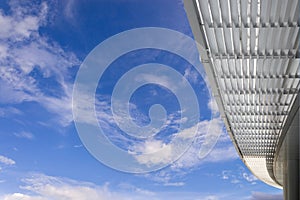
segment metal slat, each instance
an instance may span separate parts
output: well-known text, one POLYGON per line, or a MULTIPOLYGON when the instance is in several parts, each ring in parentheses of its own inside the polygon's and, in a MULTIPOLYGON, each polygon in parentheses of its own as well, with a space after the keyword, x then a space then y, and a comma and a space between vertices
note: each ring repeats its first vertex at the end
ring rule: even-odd
POLYGON ((241 116, 252 116, 250 115, 255 116, 285 116, 289 113, 287 112, 271 111, 266 112, 262 111, 258 112, 249 112, 245 113, 244 111, 244 113, 240 112, 235 112, 231 110, 230 110, 225 111, 225 112, 230 115, 241 116))
POLYGON ((219 24, 219 25, 223 23, 222 22, 221 9, 219 4, 219 0, 210 0, 209 2, 212 15, 214 23, 219 24))
POLYGON ((261 95, 262 94, 270 95, 277 94, 275 95, 284 94, 298 94, 299 90, 299 88, 288 88, 290 89, 282 88, 271 88, 269 87, 265 89, 262 89, 260 88, 256 90, 248 89, 250 90, 238 90, 237 87, 237 81, 234 81, 237 79, 233 79, 234 82, 235 84, 234 83, 233 89, 229 90, 229 89, 222 91, 225 93, 223 94, 232 95, 244 95, 253 94, 257 94, 261 95))
POLYGON ((222 20, 223 24, 227 24, 225 25, 230 26, 232 24, 231 21, 231 13, 229 4, 230 4, 229 0, 220 0, 219 3, 221 8, 220 11, 221 9, 222 20))
MULTIPOLYGON (((245 76, 230 74, 217 76, 222 79, 227 79, 231 78, 232 79, 268 79, 299 79, 300 77, 300 75, 298 74, 293 75, 291 74, 286 74, 288 75, 282 74, 277 74, 279 73, 275 74, 270 74, 266 75, 261 74, 257 75, 247 75, 245 76)), ((282 65, 277 65, 280 66, 282 65)))
POLYGON ((288 106, 290 105, 286 103, 286 104, 278 102, 274 102, 262 103, 263 102, 248 104, 237 102, 231 102, 224 105, 229 106, 243 106, 247 107, 256 106, 288 106))
POLYGON ((201 13, 200 13, 204 21, 202 22, 205 24, 209 24, 207 25, 213 24, 213 21, 211 12, 210 7, 208 1, 209 0, 200 0, 202 1, 197 1, 199 5, 201 13))
POLYGON ((233 23, 235 26, 239 26, 239 20, 238 13, 239 13, 237 0, 230 0, 231 17, 232 24, 233 23))

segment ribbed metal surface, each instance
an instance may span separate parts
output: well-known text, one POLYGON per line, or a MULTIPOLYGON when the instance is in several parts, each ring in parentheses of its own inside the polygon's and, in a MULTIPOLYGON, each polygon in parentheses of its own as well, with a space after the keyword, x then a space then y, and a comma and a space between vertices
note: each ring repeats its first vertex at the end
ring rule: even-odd
POLYGON ((213 77, 215 84, 212 89, 217 91, 220 99, 219 106, 224 113, 228 129, 245 163, 256 176, 271 185, 278 186, 276 182, 271 178, 268 171, 273 165, 274 154, 282 128, 299 91, 300 74, 299 32, 300 19, 299 14, 299 0, 193 0, 194 5, 202 35, 207 56, 200 53, 201 58, 209 58, 210 69, 206 70, 209 76, 213 77))

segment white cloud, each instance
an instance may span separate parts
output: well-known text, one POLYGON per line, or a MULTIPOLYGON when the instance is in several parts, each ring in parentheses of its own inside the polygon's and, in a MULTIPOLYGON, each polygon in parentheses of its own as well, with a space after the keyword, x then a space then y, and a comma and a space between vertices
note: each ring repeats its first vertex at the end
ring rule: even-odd
POLYGON ((74 19, 74 18, 76 14, 75 10, 76 6, 76 1, 74 0, 70 0, 65 2, 63 3, 65 3, 64 7, 65 7, 64 11, 64 15, 68 18, 71 23, 75 23, 77 21, 75 20, 74 19))
POLYGON ((240 166, 234 170, 223 170, 221 175, 219 176, 225 181, 227 181, 233 184, 238 184, 241 186, 246 184, 247 185, 252 184, 250 185, 254 185, 257 184, 257 180, 258 180, 251 172, 247 172, 247 170, 242 166, 240 166))
POLYGON ((178 89, 178 85, 173 83, 172 77, 169 77, 164 75, 156 76, 158 75, 148 74, 140 74, 138 75, 140 76, 136 77, 136 81, 142 81, 151 83, 155 83, 159 85, 163 86, 171 90, 172 91, 176 91, 178 89))
POLYGON ((155 193, 132 186, 130 188, 133 192, 129 193, 121 191, 116 192, 111 190, 108 183, 101 186, 86 182, 77 181, 69 179, 50 176, 47 176, 43 174, 34 174, 31 178, 27 178, 23 180, 25 185, 19 187, 26 192, 18 192, 10 194, 6 194, 2 199, 7 200, 18 200, 22 199, 27 200, 108 200, 112 199, 119 200, 137 200, 148 199, 154 195, 155 193), (28 192, 32 193, 29 196, 28 192))
POLYGON ((10 0, 9 3, 11 11, 12 11, 10 15, 6 15, 4 11, 0 9, 0 26, 2 27, 0 31, 0 38, 1 42, 5 42, 5 45, 9 47, 16 42, 24 42, 30 38, 34 39, 34 38, 38 37, 38 31, 40 27, 46 23, 48 12, 48 5, 44 2, 39 5, 26 2, 21 2, 14 0, 10 0))
POLYGON ((251 200, 283 200, 283 195, 281 194, 271 194, 259 192, 252 192, 252 194, 250 198, 248 199, 251 200))
POLYGON ((173 186, 178 187, 186 185, 185 184, 185 182, 168 182, 164 183, 164 186, 173 186))
MULTIPOLYGON (((196 200, 194 199, 204 200, 233 199, 227 194, 209 194, 205 193, 172 191, 174 192, 167 191, 155 192, 137 187, 129 183, 121 183, 112 189, 112 188, 108 182, 103 185, 97 185, 93 183, 80 181, 59 177, 49 176, 42 174, 34 174, 27 178, 22 180, 23 184, 20 188, 21 190, 13 193, 0 196, 1 199, 6 200, 112 200, 163 200, 167 199, 178 200, 196 200)), ((184 183, 178 182, 168 186, 180 186, 184 183)))
POLYGON ((209 162, 223 162, 231 160, 234 160, 239 158, 235 148, 233 148, 235 147, 231 145, 229 146, 217 148, 214 148, 209 155, 205 158, 204 157, 204 161, 209 162))
POLYGON ((2 59, 6 57, 7 55, 8 48, 7 45, 3 44, 0 43, 0 59, 2 59))
POLYGON ((140 145, 135 146, 134 148, 134 152, 141 152, 141 154, 134 155, 136 159, 139 163, 148 165, 148 166, 160 164, 167 164, 171 162, 175 155, 174 156, 173 149, 173 145, 169 145, 162 142, 163 141, 155 140, 147 140, 147 141, 140 145), (159 151, 161 152, 158 154, 154 152, 158 152, 159 151))
MULTIPOLYGON (((207 120, 199 122, 198 124, 194 126, 181 131, 175 135, 172 139, 181 139, 185 141, 191 142, 191 147, 173 164, 172 163, 172 168, 188 168, 193 167, 204 161, 199 158, 199 150, 204 143, 208 144, 214 142, 212 138, 216 137, 222 133, 222 126, 219 122, 219 120, 213 119, 211 121, 207 121, 207 120), (194 143, 192 144, 193 137, 195 137, 194 143)), ((144 144, 139 144, 134 147, 134 152, 140 152, 143 154, 136 155, 136 159, 143 164, 155 164, 162 163, 166 164, 178 156, 178 152, 177 150, 179 147, 172 143, 165 143, 161 140, 152 140, 142 143, 144 144), (148 155, 151 153, 157 152, 160 151, 162 152, 158 154, 148 155)), ((235 150, 230 148, 226 149, 207 149, 207 151, 211 151, 206 159, 203 159, 206 161, 215 162, 233 159, 237 158, 236 157, 236 153, 234 154, 235 150), (226 156, 223 155, 226 150, 226 156)))
POLYGON ((114 119, 113 117, 110 113, 110 103, 109 99, 105 96, 99 95, 96 100, 90 95, 89 95, 83 91, 85 91, 83 88, 77 96, 81 98, 76 98, 76 101, 73 101, 73 109, 79 114, 75 115, 78 117, 75 119, 78 123, 79 122, 90 124, 94 125, 92 124, 98 123, 95 117, 93 112, 96 107, 97 113, 98 118, 99 116, 99 121, 102 121, 101 125, 108 124, 106 125, 110 126, 114 123, 114 119), (93 107, 89 107, 90 105, 94 105, 95 103, 95 108, 93 107))
MULTIPOLYGON (((175 179, 177 181, 187 174, 196 169, 201 165, 214 162, 214 163, 231 161, 239 158, 232 144, 229 140, 226 132, 224 131, 222 123, 217 122, 219 120, 213 119, 210 121, 206 120, 206 121, 199 122, 198 126, 199 128, 199 132, 194 143, 191 146, 178 160, 173 163, 169 167, 156 172, 150 173, 143 176, 156 182, 166 186, 173 183, 175 179), (210 139, 210 134, 214 135, 222 132, 221 138, 216 146, 210 150, 204 158, 199 157, 199 150, 204 143, 206 138, 210 139), (210 132, 207 131, 210 130, 210 132)), ((156 160, 163 160, 165 156, 164 154, 160 155, 156 155, 160 158, 156 160)), ((192 135, 187 131, 183 131, 185 136, 192 135)), ((171 150, 172 150, 177 147, 172 147, 171 150)), ((171 151, 167 153, 172 155, 171 151)), ((151 161, 155 161, 153 158, 151 161)), ((169 145, 168 143, 164 145, 169 145)), ((162 145, 162 143, 159 144, 162 145)))
MULTIPOLYGON (((182 161, 182 164, 187 163, 191 164, 194 160, 198 160, 194 156, 194 154, 192 158, 184 152, 182 148, 185 144, 182 143, 188 142, 188 144, 192 144, 195 137, 203 137, 203 133, 207 132, 206 131, 206 127, 202 127, 204 122, 206 125, 206 121, 199 123, 192 127, 183 130, 177 133, 172 136, 172 142, 166 143, 162 140, 156 140, 154 139, 150 140, 146 140, 144 143, 133 146, 133 152, 139 153, 135 157, 139 163, 144 164, 150 165, 155 164, 153 165, 160 164, 168 164, 175 160, 181 154, 179 153, 184 153, 182 157, 178 160, 188 158, 190 162, 182 161), (174 140, 179 141, 173 143, 174 140)), ((179 161, 175 162, 178 163, 179 161)))
POLYGON ((0 91, 3 94, 0 98, 0 103, 7 104, 17 104, 25 101, 38 102, 50 112, 55 113, 58 117, 57 121, 62 125, 67 125, 72 121, 71 102, 72 84, 67 79, 70 68, 79 64, 79 61, 72 52, 67 52, 56 43, 46 36, 41 36, 39 32, 40 28, 46 25, 48 22, 50 14, 48 4, 44 2, 38 5, 30 2, 22 2, 11 0, 9 3, 11 11, 9 16, 0 9, 0 82, 1 86, 0 91), (47 87, 39 88, 45 78, 51 78, 57 82, 58 88, 53 88, 47 87), (40 75, 36 76, 32 75, 33 70, 39 71, 40 75), (47 93, 46 89, 55 91, 55 95, 47 93))
POLYGON ((225 170, 223 171, 222 172, 222 179, 225 180, 229 179, 229 171, 225 170))
POLYGON ((220 133, 222 138, 226 138, 227 133, 223 131, 223 126, 220 119, 213 119, 211 120, 207 120, 199 122, 198 127, 198 134, 196 139, 193 145, 188 149, 183 156, 179 158, 176 162, 172 164, 171 168, 175 169, 176 168, 192 168, 196 167, 201 164, 209 162, 223 162, 233 160, 238 158, 237 154, 233 146, 227 140, 223 139, 219 140, 219 143, 224 145, 222 146, 214 146, 214 144, 216 137, 219 138, 220 133), (199 151, 206 143, 208 146, 208 148, 203 150, 206 156, 204 157, 199 155, 199 151))
POLYGON ((197 84, 198 83, 199 73, 197 71, 193 71, 189 66, 184 72, 184 76, 187 80, 192 82, 193 83, 197 84))
POLYGON ((221 179, 228 181, 233 184, 237 184, 241 182, 241 178, 239 174, 242 173, 237 170, 234 172, 230 170, 223 170, 222 172, 221 179))
POLYGON ((0 163, 7 165, 14 165, 17 163, 15 161, 10 158, 6 157, 2 155, 0 155, 0 163))
POLYGON ((205 200, 219 200, 219 197, 214 195, 210 195, 206 197, 205 200))
POLYGON ((124 190, 128 192, 132 192, 132 193, 144 195, 143 194, 146 196, 155 196, 155 193, 151 191, 143 189, 140 188, 133 185, 129 183, 123 182, 122 184, 121 182, 118 186, 119 189, 120 187, 120 190, 124 190))
POLYGON ((36 17, 28 15, 29 16, 20 16, 20 13, 14 13, 17 15, 11 16, 4 15, 2 10, 0 10, 0 26, 2 27, 0 30, 0 37, 2 40, 5 39, 13 39, 16 41, 20 41, 31 36, 31 32, 32 33, 38 30, 40 22, 41 21, 43 20, 43 16, 40 16, 36 17))
POLYGON ((233 160, 238 159, 238 156, 233 146, 217 147, 213 148, 209 154, 204 158, 203 159, 199 158, 199 150, 200 149, 195 146, 189 149, 182 157, 171 165, 171 168, 176 171, 181 170, 183 170, 187 168, 195 168, 202 164, 215 162, 214 163, 220 162, 224 162, 233 160))
POLYGON ((38 196, 30 196, 25 194, 19 193, 12 193, 14 194, 9 194, 4 196, 3 199, 6 200, 46 200, 45 198, 38 196))
POLYGON ((9 107, 9 106, 7 107, 1 107, 0 110, 0 117, 4 117, 12 115, 19 115, 23 114, 21 110, 20 112, 20 110, 13 107, 9 107))
POLYGON ((218 113, 219 113, 219 109, 217 105, 216 100, 212 97, 209 99, 208 106, 214 115, 218 113))
POLYGON ((34 135, 32 133, 24 131, 22 131, 18 133, 14 133, 15 136, 19 138, 23 138, 31 140, 34 139, 34 135))
POLYGON ((253 184, 256 184, 255 180, 256 182, 258 180, 253 174, 249 174, 245 172, 242 174, 242 175, 244 179, 253 184))

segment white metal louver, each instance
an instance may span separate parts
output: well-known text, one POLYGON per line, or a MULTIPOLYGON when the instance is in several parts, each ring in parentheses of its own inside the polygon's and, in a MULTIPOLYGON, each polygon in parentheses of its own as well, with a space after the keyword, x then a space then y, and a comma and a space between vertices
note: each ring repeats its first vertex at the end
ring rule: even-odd
POLYGON ((281 187, 272 174, 274 155, 284 125, 291 108, 299 92, 300 71, 299 34, 300 21, 299 8, 299 0, 184 0, 185 7, 195 37, 197 41, 201 59, 211 84, 213 94, 217 102, 229 133, 243 161, 255 175, 263 181, 276 187, 281 187))

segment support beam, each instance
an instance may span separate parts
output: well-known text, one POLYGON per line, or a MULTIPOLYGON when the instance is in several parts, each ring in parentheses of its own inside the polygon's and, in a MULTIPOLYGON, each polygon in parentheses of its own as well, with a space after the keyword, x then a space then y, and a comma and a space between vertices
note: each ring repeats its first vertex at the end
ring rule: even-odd
POLYGON ((298 114, 296 114, 286 136, 283 148, 286 148, 285 157, 286 155, 286 160, 284 164, 284 176, 283 174, 284 181, 283 179, 284 184, 283 186, 284 190, 284 194, 285 200, 296 200, 300 199, 299 189, 300 187, 300 183, 299 185, 300 179, 299 174, 300 170, 299 165, 299 150, 300 152, 299 145, 300 140, 299 133, 300 135, 299 122, 299 109, 297 113, 298 114))

